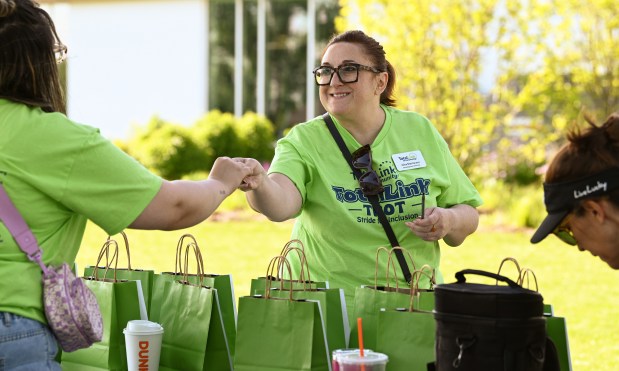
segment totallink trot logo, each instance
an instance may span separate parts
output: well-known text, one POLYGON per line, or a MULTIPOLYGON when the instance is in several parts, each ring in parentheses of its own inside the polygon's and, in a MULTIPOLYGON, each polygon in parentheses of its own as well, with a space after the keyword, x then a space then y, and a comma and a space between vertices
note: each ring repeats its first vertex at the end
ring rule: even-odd
POLYGON ((138 367, 139 371, 148 371, 149 369, 149 341, 139 341, 139 348, 138 361, 139 359, 138 367))

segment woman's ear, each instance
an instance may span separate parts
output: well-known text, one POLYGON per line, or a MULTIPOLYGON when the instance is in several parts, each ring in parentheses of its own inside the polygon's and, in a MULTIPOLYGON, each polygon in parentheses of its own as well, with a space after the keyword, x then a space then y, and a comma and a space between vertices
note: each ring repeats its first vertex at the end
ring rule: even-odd
POLYGON ((602 200, 583 200, 582 206, 587 214, 590 214, 595 220, 599 222, 603 222, 607 216, 605 208, 604 201, 602 200))
POLYGON ((384 72, 381 72, 377 77, 377 85, 375 91, 375 95, 381 95, 382 93, 385 89, 387 85, 389 77, 388 73, 384 72))

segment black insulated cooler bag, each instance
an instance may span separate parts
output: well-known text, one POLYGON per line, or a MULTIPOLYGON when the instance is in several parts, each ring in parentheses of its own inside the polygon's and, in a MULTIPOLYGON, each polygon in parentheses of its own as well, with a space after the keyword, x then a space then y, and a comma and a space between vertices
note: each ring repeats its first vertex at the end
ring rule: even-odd
POLYGON ((436 358, 435 369, 439 371, 453 370, 464 371, 543 371, 558 370, 559 366, 555 348, 551 341, 547 339, 545 318, 543 316, 543 298, 540 293, 522 287, 507 277, 485 271, 468 269, 456 273, 457 282, 435 286, 435 300, 436 340, 435 344, 436 358), (498 280, 496 285, 466 282, 466 277, 471 275, 487 277, 498 280), (499 281, 506 284, 499 285, 499 281))

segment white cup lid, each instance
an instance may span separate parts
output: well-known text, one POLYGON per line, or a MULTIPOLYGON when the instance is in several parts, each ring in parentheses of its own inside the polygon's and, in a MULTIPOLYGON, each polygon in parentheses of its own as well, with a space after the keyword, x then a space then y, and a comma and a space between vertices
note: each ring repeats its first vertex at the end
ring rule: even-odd
POLYGON ((163 328, 160 324, 153 322, 145 320, 132 320, 127 322, 127 326, 123 332, 125 333, 130 332, 128 333, 156 334, 163 333, 163 328))
POLYGON ((350 353, 338 355, 337 361, 342 364, 353 365, 364 364, 368 365, 383 364, 388 362, 388 356, 382 353, 372 352, 365 354, 365 351, 363 357, 358 353, 350 353))

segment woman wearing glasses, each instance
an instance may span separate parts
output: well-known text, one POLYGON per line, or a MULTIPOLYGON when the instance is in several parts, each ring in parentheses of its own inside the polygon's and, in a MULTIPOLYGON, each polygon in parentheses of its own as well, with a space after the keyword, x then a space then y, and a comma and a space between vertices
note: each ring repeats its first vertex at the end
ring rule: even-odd
MULTIPOLYGON (((322 117, 295 126, 286 137, 278 141, 275 156, 267 174, 255 160, 247 159, 255 167, 255 173, 242 186, 251 207, 274 221, 282 221, 297 217, 292 236, 304 242, 312 279, 329 281, 331 286, 345 289, 348 306, 353 303, 354 288, 374 284, 376 248, 391 245, 369 199, 375 194, 399 244, 411 254, 418 268, 425 264, 438 269, 440 258, 439 239, 452 246, 460 245, 467 236, 476 230, 478 222, 477 206, 481 204, 480 196, 451 154, 446 143, 428 119, 416 113, 394 109, 395 72, 385 57, 383 46, 361 31, 349 31, 332 38, 324 51, 320 66, 313 71, 319 90, 321 102, 351 155, 350 167, 322 117), (359 176, 353 176, 353 168, 359 171, 359 176)), ((380 272, 385 272, 386 260, 382 258, 380 272)), ((421 286, 428 286, 430 282, 422 282, 421 286)))
MULTIPOLYGON (((250 168, 229 158, 221 158, 216 161, 208 179, 200 181, 166 181, 150 172, 100 135, 98 130, 72 121, 65 116, 66 108, 56 65, 65 58, 66 49, 59 40, 53 22, 47 13, 31 0, 0 0, 0 183, 40 244, 45 265, 57 266, 65 262, 72 265, 78 252, 87 222, 91 220, 112 236, 126 228, 174 230, 189 227, 206 219, 225 198, 236 190, 244 177, 250 174, 250 168)), ((0 369, 60 370, 60 365, 54 361, 58 347, 47 324, 42 300, 41 269, 20 250, 4 223, 0 223, 0 369)))
POLYGON ((593 255, 599 257, 614 269, 619 269, 619 113, 614 113, 600 126, 595 125, 591 120, 587 119, 590 127, 583 131, 573 131, 567 135, 568 143, 562 147, 549 165, 544 185, 544 200, 548 215, 530 240, 536 244, 552 233, 568 244, 577 245, 580 250, 587 250, 593 255))

